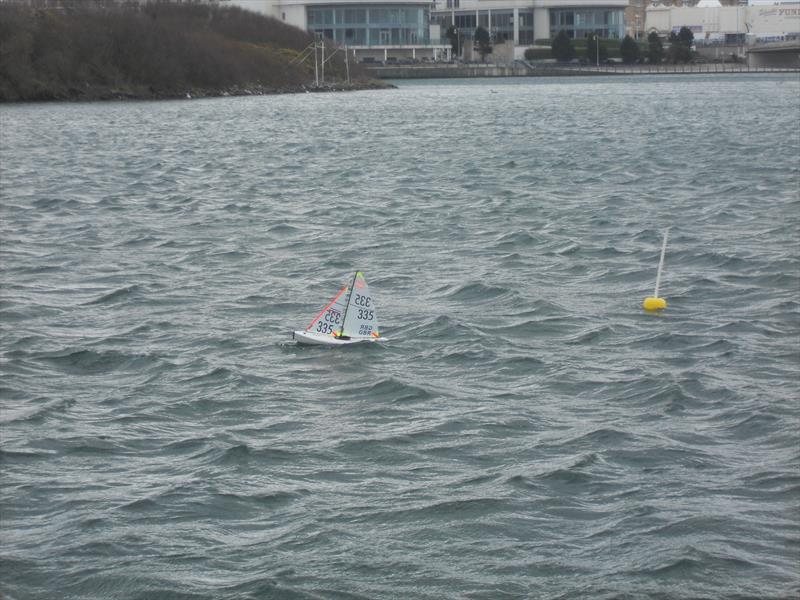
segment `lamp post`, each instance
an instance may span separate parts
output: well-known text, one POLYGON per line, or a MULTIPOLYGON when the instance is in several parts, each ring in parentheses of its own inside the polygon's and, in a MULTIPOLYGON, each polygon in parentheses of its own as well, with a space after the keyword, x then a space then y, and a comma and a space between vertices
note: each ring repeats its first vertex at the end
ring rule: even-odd
POLYGON ((599 70, 599 37, 596 33, 595 37, 596 41, 596 65, 599 70))

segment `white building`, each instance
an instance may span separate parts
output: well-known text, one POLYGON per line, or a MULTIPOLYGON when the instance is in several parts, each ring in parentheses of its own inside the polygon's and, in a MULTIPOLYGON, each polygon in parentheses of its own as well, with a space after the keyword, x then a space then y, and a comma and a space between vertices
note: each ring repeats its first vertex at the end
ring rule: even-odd
POLYGON ((445 31, 453 25, 464 39, 471 39, 476 28, 480 26, 489 31, 495 44, 513 40, 514 46, 524 49, 539 40, 551 39, 562 29, 571 37, 581 37, 597 32, 601 37, 622 38, 625 34, 624 12, 629 0, 227 0, 233 4, 274 17, 300 29, 318 32, 353 51, 357 56, 385 60, 389 58, 437 58, 450 57, 451 43, 445 37, 445 31))
POLYGON ((800 2, 739 6, 701 6, 691 7, 649 6, 646 12, 646 31, 654 31, 663 36, 679 31, 681 27, 687 27, 693 32, 696 44, 716 43, 739 44, 782 40, 800 35, 800 2))
POLYGON ((535 40, 548 40, 554 38, 563 29, 571 39, 585 37, 592 33, 604 38, 623 38, 625 34, 624 12, 629 0, 445 0, 437 2, 432 12, 434 21, 440 23, 444 32, 451 24, 460 30, 471 31, 480 26, 488 30, 496 42, 513 40, 515 46, 527 47, 535 44, 535 40))
POLYGON ((449 41, 441 39, 439 26, 431 26, 431 0, 227 0, 232 4, 273 17, 298 28, 318 33, 342 46, 346 46, 356 57, 383 60, 390 58, 442 58, 450 47, 449 41))

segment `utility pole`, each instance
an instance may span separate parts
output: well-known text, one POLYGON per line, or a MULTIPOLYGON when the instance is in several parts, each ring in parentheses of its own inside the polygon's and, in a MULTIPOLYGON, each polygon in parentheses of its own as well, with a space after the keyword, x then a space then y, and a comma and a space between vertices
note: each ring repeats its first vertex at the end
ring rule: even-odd
POLYGON ((314 57, 315 84, 315 87, 319 87, 319 72, 318 68, 317 45, 317 41, 315 40, 313 45, 314 57))

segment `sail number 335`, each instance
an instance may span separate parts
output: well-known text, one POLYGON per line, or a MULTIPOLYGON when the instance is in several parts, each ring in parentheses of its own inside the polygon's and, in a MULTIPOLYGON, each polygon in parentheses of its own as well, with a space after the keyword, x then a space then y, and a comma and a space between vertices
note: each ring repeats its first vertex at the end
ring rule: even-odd
POLYGON ((364 307, 369 308, 371 303, 371 297, 359 294, 356 293, 353 302, 355 305, 364 307))

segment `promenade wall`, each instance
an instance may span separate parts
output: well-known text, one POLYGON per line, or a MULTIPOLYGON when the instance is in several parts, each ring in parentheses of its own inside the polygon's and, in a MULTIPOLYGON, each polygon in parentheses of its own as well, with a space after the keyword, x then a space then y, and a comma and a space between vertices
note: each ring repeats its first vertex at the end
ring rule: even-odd
POLYGON ((378 79, 420 79, 516 77, 581 76, 622 75, 744 73, 799 72, 797 68, 785 67, 753 66, 743 63, 725 63, 662 65, 602 65, 598 66, 578 65, 556 65, 551 63, 544 65, 518 62, 513 65, 442 64, 370 66, 365 69, 369 76, 378 79))

